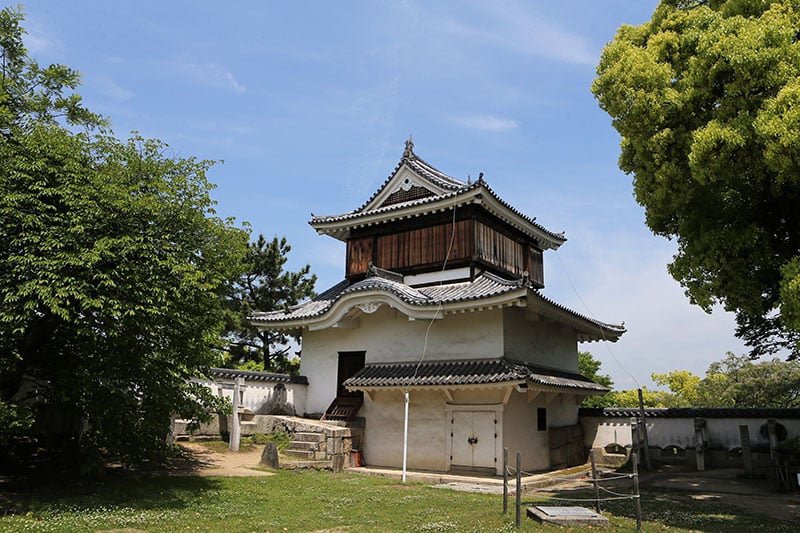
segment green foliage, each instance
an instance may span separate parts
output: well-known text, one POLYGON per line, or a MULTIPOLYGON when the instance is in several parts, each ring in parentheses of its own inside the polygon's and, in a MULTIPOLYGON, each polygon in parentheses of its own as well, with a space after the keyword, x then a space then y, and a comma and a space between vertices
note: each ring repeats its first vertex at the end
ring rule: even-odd
MULTIPOLYGON (((655 384, 668 387, 668 391, 649 391, 643 386, 644 403, 646 407, 705 408, 735 407, 740 408, 800 408, 800 360, 782 361, 776 358, 768 361, 754 362, 748 357, 728 353, 725 358, 710 365, 703 379, 686 370, 676 370, 661 374, 655 373, 651 376, 655 384)), ((610 407, 638 407, 637 390, 613 391, 607 396, 610 407)))
POLYGON ((737 334, 750 345, 754 358, 786 348, 797 358, 800 338, 800 172, 800 8, 793 0, 716 0, 711 2, 663 0, 649 22, 637 27, 622 26, 603 52, 592 89, 621 136, 620 169, 633 175, 634 196, 645 209, 647 224, 655 234, 676 239, 679 248, 668 270, 684 287, 691 301, 708 311, 716 302, 737 313, 737 334))
POLYGON ((281 331, 267 331, 256 328, 247 319, 254 311, 265 312, 285 309, 315 295, 314 287, 317 277, 310 273, 310 265, 306 265, 297 272, 285 271, 287 256, 291 249, 285 237, 280 239, 276 237, 268 242, 261 233, 256 241, 248 244, 244 273, 236 281, 225 296, 224 303, 226 310, 226 336, 229 342, 229 364, 238 368, 250 370, 297 374, 299 370, 299 362, 290 356, 290 336, 281 331))
POLYGON ((206 387, 192 381, 219 360, 217 345, 222 324, 220 298, 226 285, 239 274, 248 236, 229 221, 215 217, 206 173, 212 162, 172 156, 166 144, 136 136, 125 142, 95 128, 104 122, 81 106, 79 96, 63 93, 77 85, 78 73, 57 64, 41 70, 22 47, 21 13, 5 7, 0 13, 0 40, 3 70, 0 94, 0 349, 0 401, 13 413, 34 398, 38 429, 80 446, 82 457, 101 458, 97 451, 130 462, 163 456, 170 450, 165 441, 172 413, 184 418, 204 418, 221 403, 206 387))
MULTIPOLYGON (((606 395, 607 403, 606 407, 639 408, 638 389, 629 389, 620 391, 613 391, 606 395)), ((668 393, 661 391, 651 391, 646 386, 642 386, 642 397, 644 408, 663 408, 667 407, 668 399, 668 393)))
MULTIPOLYGON (((613 382, 609 375, 599 374, 601 363, 599 360, 595 359, 590 352, 578 352, 578 370, 581 375, 609 389, 613 389, 613 382)), ((603 396, 592 396, 585 399, 581 404, 583 407, 609 407, 613 406, 610 402, 608 394, 607 394, 603 396)))
POLYGON ((269 434, 255 434, 245 438, 246 440, 255 445, 264 445, 270 442, 275 442, 277 449, 281 451, 288 449, 291 442, 291 435, 283 431, 276 431, 269 434))

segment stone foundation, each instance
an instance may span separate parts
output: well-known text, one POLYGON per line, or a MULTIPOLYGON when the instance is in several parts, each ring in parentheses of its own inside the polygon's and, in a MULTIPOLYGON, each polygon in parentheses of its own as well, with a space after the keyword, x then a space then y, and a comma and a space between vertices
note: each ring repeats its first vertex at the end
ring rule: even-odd
POLYGON ((587 457, 584 445, 584 435, 582 426, 579 424, 557 428, 548 428, 548 437, 550 461, 550 469, 561 469, 584 464, 586 461, 587 457))

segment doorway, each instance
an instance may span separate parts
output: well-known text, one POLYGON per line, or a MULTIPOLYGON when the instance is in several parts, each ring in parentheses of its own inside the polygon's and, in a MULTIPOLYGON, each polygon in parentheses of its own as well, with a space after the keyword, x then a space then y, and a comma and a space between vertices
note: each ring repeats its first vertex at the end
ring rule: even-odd
POLYGON ((338 361, 337 386, 337 397, 363 397, 363 391, 349 391, 344 387, 343 383, 359 371, 365 367, 365 351, 354 351, 352 352, 339 352, 338 361))

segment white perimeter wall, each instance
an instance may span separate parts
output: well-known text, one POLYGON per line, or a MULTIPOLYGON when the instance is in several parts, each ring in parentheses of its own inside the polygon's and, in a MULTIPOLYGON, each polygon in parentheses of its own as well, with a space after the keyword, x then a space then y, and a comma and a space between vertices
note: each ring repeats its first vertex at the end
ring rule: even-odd
MULTIPOLYGON (((763 418, 703 418, 706 422, 705 435, 709 448, 728 451, 741 446, 739 425, 748 425, 751 447, 769 446, 769 439, 760 434, 760 427, 768 422, 763 418)), ((668 446, 678 446, 684 449, 695 449, 694 418, 676 418, 654 417, 647 419, 647 429, 650 448, 664 448, 668 446)), ((610 444, 618 444, 624 446, 631 446, 632 442, 629 418, 581 417, 587 445, 595 449, 603 448, 610 444)), ((775 420, 784 425, 790 438, 800 435, 800 419, 779 419, 775 420)))
MULTIPOLYGON (((258 412, 274 398, 276 382, 252 381, 246 379, 242 405, 253 413, 262 414, 258 412)), ((293 404, 298 414, 303 414, 305 410, 307 384, 283 383, 286 389, 287 402, 293 404)), ((233 381, 222 380, 217 381, 197 380, 212 390, 215 395, 226 398, 233 402, 233 381)))

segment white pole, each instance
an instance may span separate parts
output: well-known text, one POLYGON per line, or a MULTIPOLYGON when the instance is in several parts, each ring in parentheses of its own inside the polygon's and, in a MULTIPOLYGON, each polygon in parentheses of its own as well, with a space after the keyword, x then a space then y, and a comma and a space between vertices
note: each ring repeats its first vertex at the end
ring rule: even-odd
POLYGON ((403 447, 402 470, 402 483, 406 482, 407 459, 408 443, 408 424, 409 402, 409 393, 407 388, 404 397, 405 397, 404 414, 404 424, 403 447))

